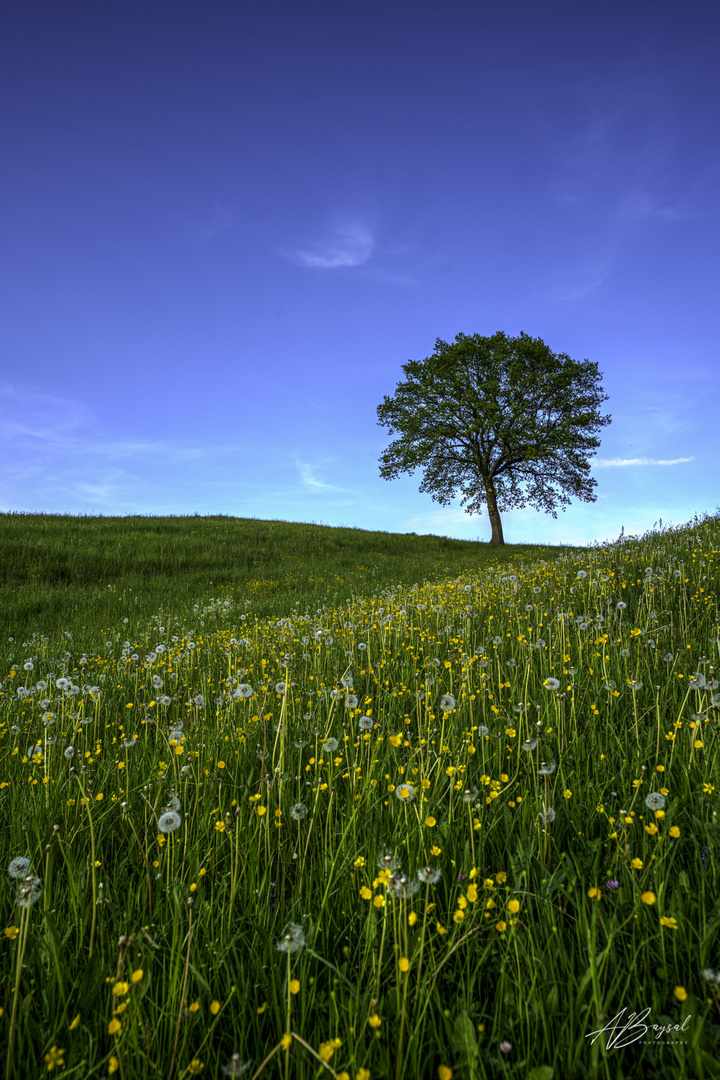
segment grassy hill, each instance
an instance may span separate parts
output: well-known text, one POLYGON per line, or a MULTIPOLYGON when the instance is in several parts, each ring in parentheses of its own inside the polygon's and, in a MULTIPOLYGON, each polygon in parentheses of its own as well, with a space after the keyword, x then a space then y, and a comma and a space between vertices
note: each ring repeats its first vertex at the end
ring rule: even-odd
POLYGON ((48 1075, 96 1080, 184 1080, 192 1076, 295 1080, 716 1080, 720 1037, 720 638, 720 516, 598 548, 505 548, 420 537, 228 519, 83 519, 7 516, 3 519, 4 610, 12 609, 19 630, 0 639, 0 866, 6 868, 0 948, 0 1041, 8 1080, 48 1075), (663 1027, 663 1039, 636 1026, 613 1044, 611 1020, 620 1014, 663 1027))
POLYGON ((229 598, 259 618, 329 604, 341 604, 353 596, 371 594, 387 586, 437 580, 475 567, 524 563, 574 549, 541 545, 508 545, 499 551, 486 543, 307 524, 226 517, 87 517, 35 514, 1 514, 0 519, 0 617, 5 633, 18 639, 36 631, 52 638, 67 631, 90 642, 102 631, 128 617, 134 626, 161 610, 188 613, 194 604, 229 598))

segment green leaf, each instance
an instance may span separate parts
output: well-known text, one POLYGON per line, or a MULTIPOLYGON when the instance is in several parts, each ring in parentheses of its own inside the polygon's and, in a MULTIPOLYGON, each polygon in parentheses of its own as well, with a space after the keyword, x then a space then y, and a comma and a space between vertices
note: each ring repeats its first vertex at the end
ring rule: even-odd
POLYGON ((541 1066, 536 1066, 527 1074, 527 1080, 554 1080, 554 1068, 546 1065, 539 1065, 541 1066))
POLYGON ((357 990, 347 977, 331 962, 311 948, 306 947, 305 952, 321 962, 333 971, 334 971, 339 978, 343 980, 350 990, 354 998, 357 998, 357 990))
POLYGON ((465 1011, 456 1016, 451 1037, 451 1043, 456 1054, 465 1062, 475 1064, 479 1056, 479 1052, 474 1025, 465 1011))

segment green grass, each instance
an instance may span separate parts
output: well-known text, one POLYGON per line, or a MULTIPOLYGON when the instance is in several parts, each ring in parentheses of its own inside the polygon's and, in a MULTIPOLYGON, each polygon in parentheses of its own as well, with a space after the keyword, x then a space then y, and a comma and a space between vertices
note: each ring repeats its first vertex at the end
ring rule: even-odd
POLYGON ((583 1080, 587 1077, 710 1080, 718 1076, 720 880, 718 861, 718 575, 720 516, 597 549, 490 549, 488 545, 229 519, 72 519, 10 515, 2 519, 5 574, 0 658, 0 861, 27 858, 26 880, 6 877, 0 971, 0 1031, 7 1078, 45 1074, 94 1078, 265 1077, 418 1080, 583 1080), (658 1040, 591 1036, 624 1009, 672 1029, 658 1040))
POLYGON ((5 633, 16 638, 39 630, 51 637, 69 631, 90 643, 108 626, 118 626, 125 619, 142 624, 161 609, 191 615, 194 603, 231 597, 256 617, 279 616, 325 603, 341 604, 354 595, 367 595, 391 583, 408 585, 418 581, 433 580, 488 563, 546 558, 569 549, 560 546, 508 545, 499 552, 486 543, 462 541, 438 536, 423 536, 229 517, 80 517, 38 514, 0 514, 0 616, 5 633))

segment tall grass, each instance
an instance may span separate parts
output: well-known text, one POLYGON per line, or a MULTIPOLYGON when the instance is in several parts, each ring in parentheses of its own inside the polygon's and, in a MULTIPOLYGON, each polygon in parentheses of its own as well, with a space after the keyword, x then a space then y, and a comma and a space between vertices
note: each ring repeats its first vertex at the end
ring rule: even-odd
POLYGON ((89 645, 107 626, 142 625, 161 609, 192 616, 196 603, 231 598, 240 609, 259 617, 280 616, 324 604, 342 604, 354 595, 371 593, 386 586, 436 579, 487 563, 547 557, 569 550, 560 546, 508 545, 499 552, 486 543, 462 541, 440 536, 422 536, 228 517, 92 517, 13 513, 0 515, 0 618, 8 636, 26 636, 38 630, 53 638, 69 630, 89 645))
POLYGON ((165 607, 138 621, 132 606, 92 641, 77 611, 62 645, 40 611, 36 630, 0 646, 0 855, 16 876, 7 876, 0 996, 6 1076, 147 1077, 204 1076, 386 1078, 716 1078, 720 1029, 718 930, 718 572, 720 517, 610 545, 502 565, 494 552, 451 575, 443 567, 401 585, 382 578, 335 600, 330 592, 262 618, 240 590, 186 609, 165 607), (621 1037, 613 1020, 637 1015, 621 1037))

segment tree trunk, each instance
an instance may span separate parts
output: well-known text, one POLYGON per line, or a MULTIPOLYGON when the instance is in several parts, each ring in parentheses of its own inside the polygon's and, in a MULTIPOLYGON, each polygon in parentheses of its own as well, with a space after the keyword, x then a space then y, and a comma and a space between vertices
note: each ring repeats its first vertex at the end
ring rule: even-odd
POLYGON ((497 506, 495 491, 492 486, 487 486, 486 491, 488 508, 492 531, 490 543, 495 546, 505 546, 500 515, 497 506))

